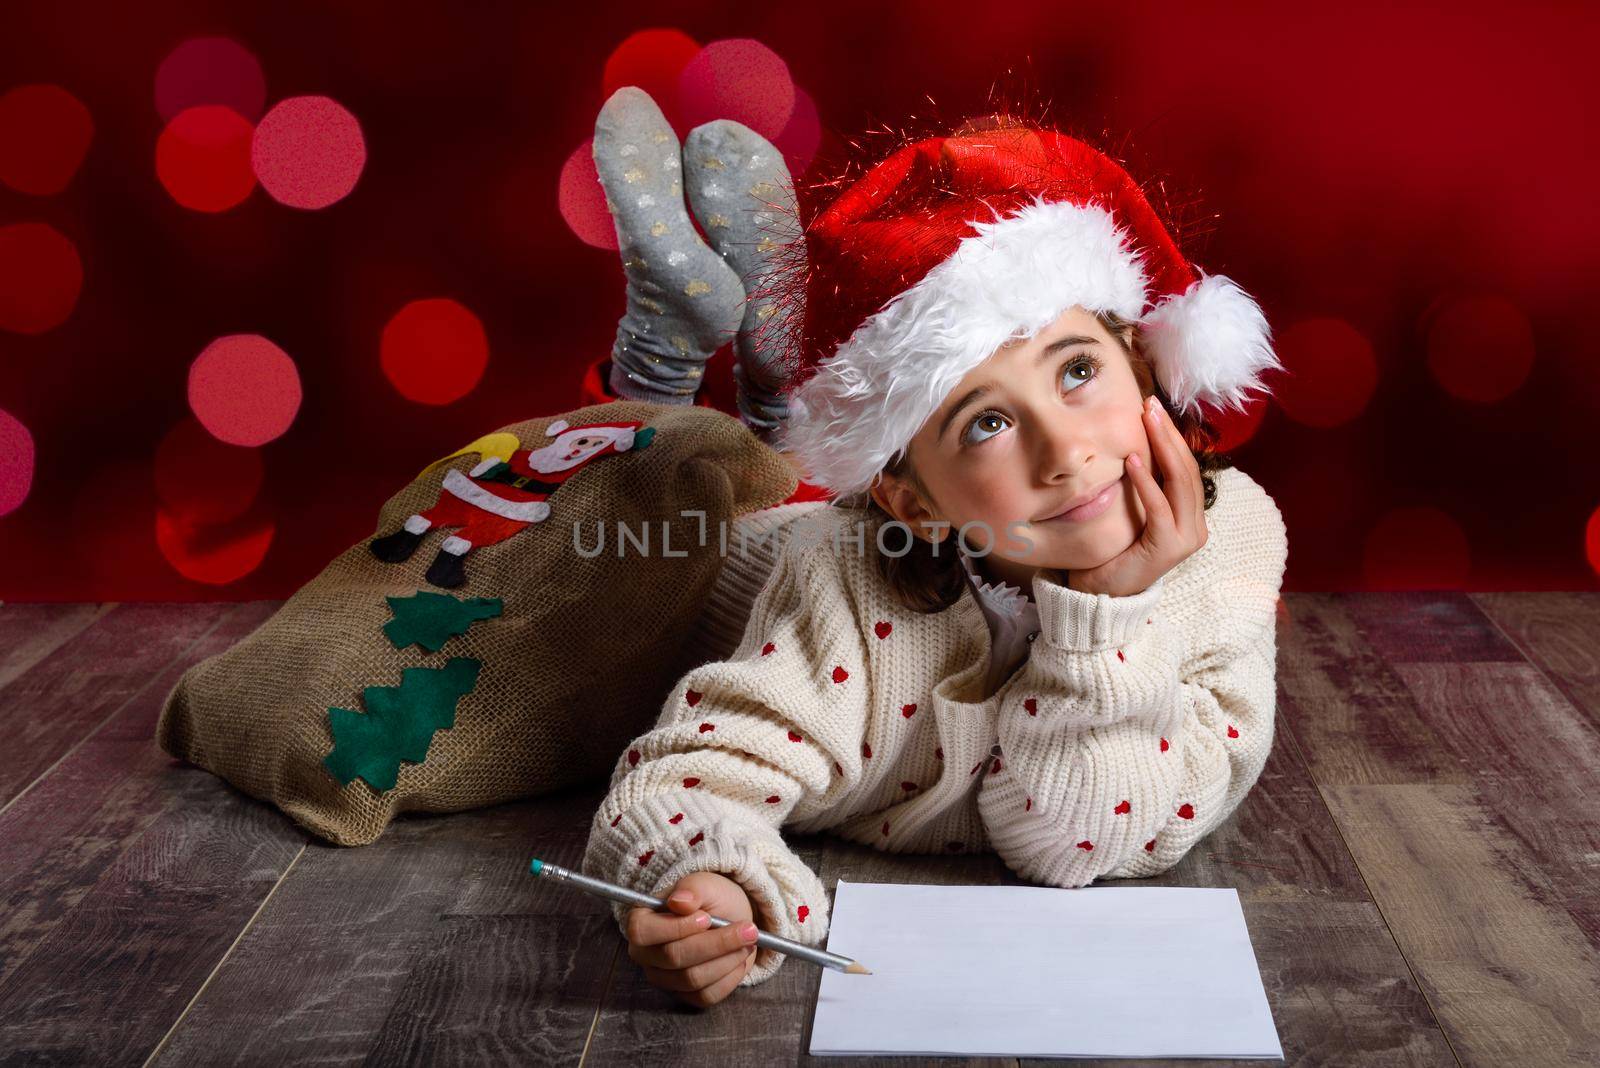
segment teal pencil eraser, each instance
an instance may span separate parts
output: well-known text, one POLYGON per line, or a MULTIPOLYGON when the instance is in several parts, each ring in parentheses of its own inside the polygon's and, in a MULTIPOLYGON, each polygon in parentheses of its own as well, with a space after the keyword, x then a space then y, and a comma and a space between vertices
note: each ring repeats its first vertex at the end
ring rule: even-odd
POLYGON ((530 871, 536 875, 540 873, 543 865, 541 860, 537 859, 532 859, 530 867, 530 871))

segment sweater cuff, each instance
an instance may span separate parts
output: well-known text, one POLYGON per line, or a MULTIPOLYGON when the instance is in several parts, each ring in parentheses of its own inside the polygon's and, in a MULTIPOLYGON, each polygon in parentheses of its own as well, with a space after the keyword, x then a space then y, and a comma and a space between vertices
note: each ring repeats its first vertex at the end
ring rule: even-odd
POLYGON ((1070 651, 1091 652, 1121 646, 1139 635, 1139 630, 1155 612, 1166 583, 1166 575, 1159 576, 1146 590, 1136 594, 1117 597, 1102 593, 1094 594, 1074 590, 1045 578, 1042 570, 1034 576, 1033 591, 1040 618, 1041 639, 1050 646, 1070 651))
MULTIPOLYGON (((656 797, 644 802, 625 817, 619 830, 625 830, 637 818, 642 826, 663 825, 658 821, 680 810, 689 817, 676 826, 700 829, 686 832, 670 854, 660 843, 630 886, 664 900, 681 878, 696 871, 719 873, 739 884, 750 898, 758 927, 766 932, 819 948, 825 944, 830 914, 827 893, 816 874, 784 845, 778 832, 767 827, 754 827, 730 820, 713 805, 680 794, 670 799, 656 797)), ((739 985, 752 986, 769 979, 785 961, 787 955, 761 946, 753 966, 739 985)), ((613 901, 613 912, 623 933, 631 905, 613 901)))

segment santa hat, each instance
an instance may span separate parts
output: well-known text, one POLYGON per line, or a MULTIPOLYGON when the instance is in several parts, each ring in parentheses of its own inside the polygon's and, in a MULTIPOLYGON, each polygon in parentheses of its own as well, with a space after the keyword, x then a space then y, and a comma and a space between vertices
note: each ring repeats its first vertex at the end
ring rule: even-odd
POLYGON ((1008 340, 1029 338, 1074 305, 1137 322, 1159 383, 1180 413, 1205 403, 1242 408, 1246 389, 1264 389, 1258 375, 1278 364, 1264 316, 1254 300, 1225 276, 1204 274, 1185 259, 1140 189, 1120 166, 1090 146, 1054 130, 1017 126, 925 139, 902 148, 868 171, 814 218, 804 234, 808 262, 796 371, 778 444, 799 458, 811 482, 842 496, 863 492, 965 376, 1008 340))

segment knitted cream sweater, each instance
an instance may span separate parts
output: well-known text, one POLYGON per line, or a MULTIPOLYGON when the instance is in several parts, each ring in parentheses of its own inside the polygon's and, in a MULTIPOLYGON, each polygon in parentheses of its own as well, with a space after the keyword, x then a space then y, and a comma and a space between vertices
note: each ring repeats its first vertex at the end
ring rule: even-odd
MULTIPOLYGON (((920 853, 994 849, 1021 878, 1047 885, 1076 888, 1099 878, 1141 878, 1165 871, 1229 816, 1260 775, 1274 736, 1276 608, 1287 557, 1286 527, 1272 498, 1248 476, 1232 467, 1216 472, 1217 501, 1206 513, 1208 542, 1141 593, 1122 597, 1075 592, 1039 576, 1032 582, 1040 629, 1013 672, 990 694, 992 622, 970 586, 955 605, 928 615, 902 606, 877 573, 875 531, 865 511, 817 503, 784 506, 746 517, 746 527, 788 534, 745 560, 731 536, 718 598, 693 640, 721 654, 689 671, 670 695, 658 723, 623 752, 590 833, 582 871, 663 898, 682 876, 701 869, 723 873, 745 887, 763 929, 809 944, 824 945, 831 907, 822 882, 786 846, 779 830, 824 831, 888 851, 920 853), (753 587, 746 622, 734 644, 726 621, 753 587)), ((776 972, 785 955, 763 949, 741 985, 759 984, 776 972)), ((885 532, 884 545, 897 551, 903 532, 885 532)), ((620 928, 630 907, 618 903, 613 909, 620 928)))

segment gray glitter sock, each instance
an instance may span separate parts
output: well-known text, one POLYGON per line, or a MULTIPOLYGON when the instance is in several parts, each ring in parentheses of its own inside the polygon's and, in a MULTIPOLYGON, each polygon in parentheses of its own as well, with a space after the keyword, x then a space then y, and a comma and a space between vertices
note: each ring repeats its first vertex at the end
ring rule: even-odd
POLYGON ((773 250, 800 239, 792 180, 780 151, 753 130, 732 120, 715 120, 692 129, 684 143, 684 180, 690 207, 712 246, 737 271, 747 298, 739 331, 734 372, 740 418, 760 437, 768 440, 788 414, 784 372, 776 359, 787 324, 767 322, 778 310, 764 295, 782 260, 773 250))
POLYGON ((627 305, 614 342, 609 383, 614 392, 629 399, 668 404, 693 404, 709 357, 738 331, 744 297, 738 274, 702 241, 686 211, 681 184, 681 152, 675 134, 648 93, 631 85, 618 90, 606 101, 596 121, 593 155, 616 228, 626 279, 627 305))

